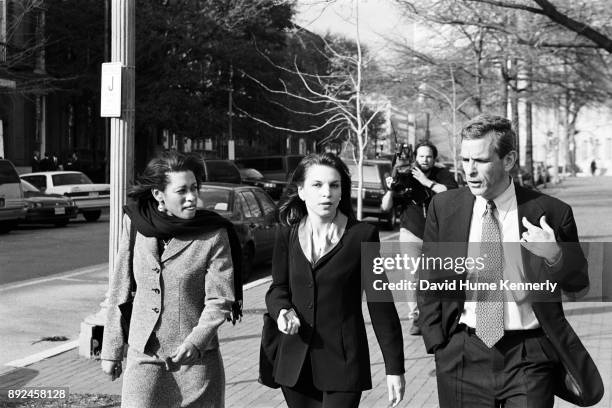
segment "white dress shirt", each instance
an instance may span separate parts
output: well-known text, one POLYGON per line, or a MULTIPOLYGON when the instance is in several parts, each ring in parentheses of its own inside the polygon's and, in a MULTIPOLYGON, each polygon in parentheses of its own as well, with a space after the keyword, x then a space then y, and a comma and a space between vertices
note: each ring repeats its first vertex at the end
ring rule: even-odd
MULTIPOLYGON (((520 236, 517 201, 514 183, 511 181, 507 189, 493 200, 496 207, 494 214, 500 226, 502 243, 504 241, 504 266, 503 273, 504 279, 509 279, 514 282, 519 281, 524 281, 525 277, 521 254, 520 236)), ((506 292, 506 301, 504 305, 504 330, 524 330, 538 328, 539 324, 530 302, 524 302, 508 301, 509 296, 516 300, 522 299, 525 294, 518 292, 506 292)), ((486 210, 487 200, 480 196, 476 196, 473 208, 469 237, 469 243, 481 243, 483 217, 486 210)), ((472 328, 476 327, 476 301, 465 301, 463 312, 459 321, 472 328)), ((468 257, 479 257, 480 245, 469 244, 468 257)))

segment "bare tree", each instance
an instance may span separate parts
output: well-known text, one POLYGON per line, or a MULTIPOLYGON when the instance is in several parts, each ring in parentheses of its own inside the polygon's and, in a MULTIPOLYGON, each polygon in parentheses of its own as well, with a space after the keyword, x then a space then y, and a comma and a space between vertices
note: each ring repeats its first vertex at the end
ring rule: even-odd
POLYGON ((272 94, 286 98, 286 103, 274 102, 283 109, 294 114, 306 115, 312 119, 312 125, 303 129, 281 126, 260 118, 236 106, 238 111, 256 121, 275 129, 298 134, 308 134, 329 129, 329 134, 322 142, 334 140, 353 140, 358 148, 355 157, 358 170, 357 218, 362 219, 363 162, 369 137, 369 127, 382 111, 382 105, 368 107, 364 102, 365 72, 372 61, 367 59, 361 42, 359 22, 359 1, 355 0, 353 6, 355 21, 355 35, 350 41, 340 40, 333 41, 333 37, 321 38, 322 46, 321 52, 329 62, 329 69, 327 73, 306 72, 300 68, 299 60, 295 59, 291 67, 281 66, 269 59, 267 60, 281 71, 299 78, 300 89, 294 89, 281 78, 278 84, 267 84, 245 72, 243 73, 272 94), (315 111, 299 111, 291 108, 291 100, 318 107, 315 111))

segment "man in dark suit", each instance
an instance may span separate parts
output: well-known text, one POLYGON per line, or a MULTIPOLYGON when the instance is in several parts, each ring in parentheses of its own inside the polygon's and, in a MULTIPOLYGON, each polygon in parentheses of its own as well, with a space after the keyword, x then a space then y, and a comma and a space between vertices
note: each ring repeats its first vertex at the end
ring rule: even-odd
POLYGON ((472 292, 446 286, 446 291, 420 290, 418 298, 421 328, 427 352, 435 354, 439 401, 441 407, 531 407, 544 408, 553 406, 555 395, 581 406, 591 405, 600 400, 603 394, 603 384, 593 361, 565 318, 561 302, 561 290, 576 293, 588 287, 587 263, 579 244, 577 231, 571 208, 560 200, 515 185, 509 175, 517 160, 515 135, 508 120, 499 116, 481 115, 466 124, 462 130, 461 156, 469 187, 437 194, 429 206, 424 237, 424 251, 427 256, 469 258, 487 253, 483 271, 449 271, 426 269, 420 271, 420 281, 455 282, 493 282, 512 276, 524 282, 538 282, 556 284, 549 294, 535 296, 534 292, 518 294, 491 289, 472 292))

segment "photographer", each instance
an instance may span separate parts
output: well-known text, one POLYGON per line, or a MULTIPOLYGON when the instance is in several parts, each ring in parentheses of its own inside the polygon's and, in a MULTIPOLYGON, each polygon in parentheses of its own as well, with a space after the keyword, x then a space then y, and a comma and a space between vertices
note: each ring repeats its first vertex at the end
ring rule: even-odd
MULTIPOLYGON (((427 208, 433 195, 458 187, 451 172, 443 167, 438 167, 434 165, 438 153, 436 146, 427 140, 417 143, 415 150, 414 164, 410 160, 412 155, 409 146, 404 145, 399 153, 398 159, 391 176, 386 179, 387 184, 393 192, 394 205, 399 206, 401 210, 399 241, 404 242, 421 243, 423 238, 427 208)), ((410 316, 413 320, 413 324, 410 330, 410 334, 419 335, 420 331, 418 324, 418 310, 415 301, 408 304, 411 310, 410 316)))

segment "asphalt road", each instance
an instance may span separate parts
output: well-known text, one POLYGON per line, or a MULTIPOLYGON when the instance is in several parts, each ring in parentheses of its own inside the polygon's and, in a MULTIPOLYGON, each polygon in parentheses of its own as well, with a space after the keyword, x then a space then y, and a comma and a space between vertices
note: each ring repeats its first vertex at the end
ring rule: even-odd
MULTIPOLYGON (((7 234, 0 235, 0 285, 38 278, 101 264, 108 262, 108 247, 109 215, 106 211, 97 222, 90 223, 85 221, 81 215, 71 221, 66 227, 60 228, 49 225, 23 225, 7 234)), ((254 269, 250 280, 257 280, 269 274, 269 265, 260 265, 254 269)), ((381 231, 381 237, 389 235, 390 231, 381 231)))
POLYGON ((57 227, 50 225, 22 225, 9 233, 0 235, 0 285, 8 283, 37 278, 98 264, 108 262, 108 245, 109 215, 106 211, 97 222, 87 223, 81 215, 70 221, 66 227, 57 227))

